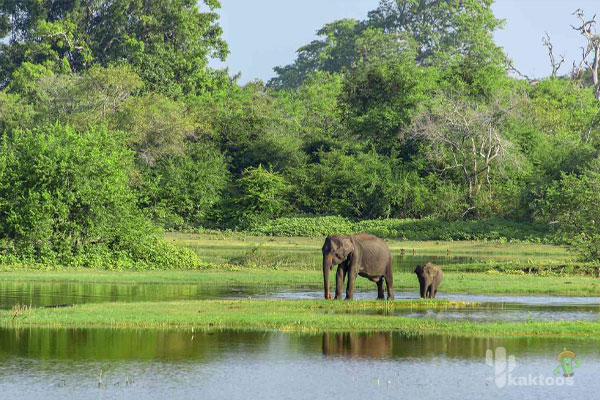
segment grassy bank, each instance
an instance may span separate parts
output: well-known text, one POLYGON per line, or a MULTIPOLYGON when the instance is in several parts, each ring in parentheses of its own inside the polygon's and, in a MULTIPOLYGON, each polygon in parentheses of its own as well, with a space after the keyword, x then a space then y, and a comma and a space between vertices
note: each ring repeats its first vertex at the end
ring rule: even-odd
POLYGON ((42 326, 63 327, 162 328, 185 328, 201 330, 217 330, 228 329, 258 331, 268 331, 272 330, 309 332, 332 331, 392 331, 410 335, 433 334, 444 334, 458 336, 500 336, 573 337, 600 338, 600 322, 534 322, 512 323, 505 322, 489 323, 451 322, 393 316, 393 312, 407 309, 469 307, 473 305, 443 301, 407 301, 387 302, 365 301, 346 302, 318 301, 235 300, 225 301, 194 301, 178 302, 89 304, 55 309, 29 309, 16 311, 0 311, 0 325, 7 327, 42 326))
MULTIPOLYGON (((3 281, 42 282, 103 283, 136 284, 188 284, 238 286, 261 286, 277 288, 311 288, 317 290, 322 290, 322 273, 318 271, 292 270, 257 270, 238 268, 230 269, 212 269, 200 271, 100 271, 78 270, 34 271, 8 271, 0 272, 0 277, 3 281)), ((600 296, 600 279, 578 276, 549 276, 481 273, 457 273, 449 272, 445 274, 441 292, 489 294, 535 294, 583 296, 600 296)), ((396 291, 418 291, 418 281, 413 273, 395 273, 394 287, 396 291)), ((363 278, 357 278, 356 288, 372 290, 375 296, 376 290, 375 284, 363 278)), ((331 289, 335 286, 332 280, 331 289)))
MULTIPOLYGON (((565 275, 598 276, 600 272, 600 265, 580 262, 562 246, 532 243, 506 243, 498 241, 412 241, 388 239, 388 244, 394 256, 395 269, 399 272, 408 272, 414 270, 415 264, 430 261, 443 265, 444 271, 479 272, 495 271, 499 272, 550 275, 565 275)), ((101 264, 86 265, 87 270, 170 270, 174 271, 228 269, 235 268, 273 270, 279 269, 317 271, 322 267, 321 250, 323 238, 250 236, 241 233, 223 232, 213 232, 200 234, 180 233, 166 233, 165 240, 177 248, 183 248, 194 252, 196 262, 189 264, 162 264, 151 267, 101 264)), ((29 265, 21 263, 1 266, 0 269, 27 270, 47 270, 64 269, 62 265, 50 264, 29 265)), ((76 264, 65 268, 84 268, 76 264)))
MULTIPOLYGON (((564 260, 573 258, 572 256, 564 247, 550 244, 530 243, 508 243, 500 241, 476 240, 455 241, 451 240, 405 240, 388 238, 386 240, 392 252, 400 252, 403 248, 409 256, 414 249, 417 254, 433 254, 458 256, 469 255, 480 255, 513 257, 541 257, 564 260)), ((241 233, 212 231, 207 233, 192 233, 170 232, 165 234, 166 240, 175 244, 198 250, 218 250, 222 252, 240 250, 248 250, 257 247, 266 250, 289 251, 311 251, 319 255, 326 235, 307 237, 284 237, 254 236, 241 233)))
MULTIPOLYGON (((598 276, 600 272, 599 265, 578 262, 565 248, 553 245, 526 243, 507 243, 484 241, 408 241, 387 239, 388 244, 394 256, 394 264, 396 269, 403 272, 412 271, 417 263, 423 263, 427 261, 443 264, 446 271, 483 272, 493 270, 500 272, 552 275, 583 275, 598 276)), ((203 262, 209 266, 213 264, 246 267, 254 269, 267 268, 286 268, 300 270, 319 270, 322 262, 320 249, 322 245, 323 238, 247 236, 235 233, 214 232, 209 234, 170 233, 166 235, 168 241, 179 246, 186 247, 195 252, 203 262)))

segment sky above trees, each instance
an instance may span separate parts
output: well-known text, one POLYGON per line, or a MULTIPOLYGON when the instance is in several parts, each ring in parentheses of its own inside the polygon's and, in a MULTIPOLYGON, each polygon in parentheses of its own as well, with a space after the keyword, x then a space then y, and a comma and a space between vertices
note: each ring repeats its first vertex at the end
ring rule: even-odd
MULTIPOLYGON (((266 81, 274 76, 272 67, 291 63, 296 57, 296 49, 316 38, 315 32, 325 24, 341 18, 365 19, 368 11, 376 8, 379 0, 305 0, 301 2, 293 2, 277 0, 221 0, 222 8, 218 11, 221 16, 220 24, 224 32, 223 38, 229 45, 231 52, 225 63, 212 62, 213 66, 224 65, 230 68, 231 73, 242 73, 240 84, 258 78, 266 81)), ((587 15, 600 14, 600 3, 596 0, 497 0, 493 8, 497 17, 506 19, 505 29, 496 33, 496 40, 514 61, 517 68, 528 76, 539 78, 550 75, 551 71, 546 48, 542 46, 542 38, 547 31, 552 40, 556 53, 565 55, 567 60, 559 73, 566 73, 570 70, 572 61, 580 56, 581 37, 569 26, 578 22, 571 14, 578 8, 583 9, 587 15)))

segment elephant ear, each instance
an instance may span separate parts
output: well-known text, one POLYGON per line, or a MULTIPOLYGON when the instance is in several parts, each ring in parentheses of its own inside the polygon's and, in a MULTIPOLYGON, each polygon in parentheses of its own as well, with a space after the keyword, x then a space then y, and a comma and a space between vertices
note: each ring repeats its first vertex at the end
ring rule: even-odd
POLYGON ((353 240, 350 238, 344 238, 342 241, 342 245, 341 250, 343 259, 345 259, 353 252, 355 248, 353 240))

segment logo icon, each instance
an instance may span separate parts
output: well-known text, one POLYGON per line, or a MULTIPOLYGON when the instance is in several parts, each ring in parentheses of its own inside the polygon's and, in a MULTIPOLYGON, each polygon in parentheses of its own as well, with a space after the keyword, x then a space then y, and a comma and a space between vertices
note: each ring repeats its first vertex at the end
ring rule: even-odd
POLYGON ((528 386, 561 386, 565 385, 570 386, 574 385, 573 370, 581 365, 581 359, 575 357, 574 353, 564 348, 557 358, 561 363, 554 371, 554 376, 549 376, 542 374, 512 375, 516 368, 516 360, 514 355, 507 355, 507 350, 503 347, 498 347, 494 350, 488 349, 486 352, 486 364, 494 369, 494 375, 487 378, 488 381, 494 381, 496 387, 501 389, 507 387, 513 386, 517 387, 528 386), (563 376, 557 376, 560 372, 562 368, 563 376))
POLYGON ((495 376, 495 383, 498 388, 504 388, 507 384, 511 373, 516 367, 516 360, 514 355, 507 356, 505 347, 497 347, 495 350, 495 358, 494 353, 490 348, 486 352, 486 364, 489 366, 494 368, 495 376))
POLYGON ((557 357, 557 359, 560 363, 554 371, 554 375, 558 375, 562 369, 563 377, 571 377, 575 374, 573 370, 581 365, 582 360, 579 358, 575 358, 575 354, 572 352, 567 350, 567 348, 563 348, 563 350, 557 357))

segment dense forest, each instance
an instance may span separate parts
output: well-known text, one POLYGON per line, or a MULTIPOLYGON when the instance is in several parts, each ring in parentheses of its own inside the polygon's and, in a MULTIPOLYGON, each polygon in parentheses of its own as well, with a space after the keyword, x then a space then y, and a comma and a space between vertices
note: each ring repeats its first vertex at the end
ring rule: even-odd
POLYGON ((229 71, 209 68, 209 59, 225 59, 229 51, 218 23, 218 0, 112 1, 0 1, 0 201, 0 246, 6 260, 92 264, 107 262, 194 263, 192 254, 165 244, 156 234, 158 229, 251 229, 283 216, 340 216, 352 221, 382 219, 432 219, 451 222, 496 219, 544 224, 579 247, 588 259, 600 259, 600 236, 596 220, 600 220, 600 85, 598 81, 600 45, 594 20, 587 20, 583 12, 565 16, 565 24, 574 24, 573 36, 588 40, 581 61, 568 72, 546 38, 552 75, 537 81, 520 75, 502 49, 494 43, 493 33, 504 24, 491 11, 492 0, 384 0, 362 20, 346 19, 330 22, 318 31, 318 39, 300 48, 293 64, 275 67, 276 76, 267 83, 257 80, 242 86, 229 71))

